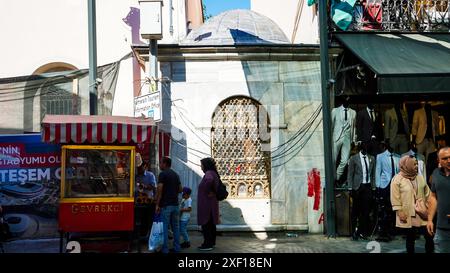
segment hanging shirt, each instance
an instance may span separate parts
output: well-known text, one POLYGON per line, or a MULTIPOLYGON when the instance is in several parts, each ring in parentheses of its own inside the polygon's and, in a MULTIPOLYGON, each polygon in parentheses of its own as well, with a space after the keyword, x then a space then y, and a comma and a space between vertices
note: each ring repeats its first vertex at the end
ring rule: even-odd
POLYGON ((397 117, 398 122, 397 123, 398 127, 397 134, 406 134, 404 122, 402 114, 399 108, 395 107, 395 110, 397 117))
POLYGON ((368 173, 370 168, 370 164, 369 159, 367 155, 363 155, 360 151, 359 155, 360 155, 361 164, 363 172, 363 178, 361 182, 363 184, 367 184, 371 182, 370 179, 370 174, 368 173))
POLYGON ((432 112, 430 107, 425 107, 426 118, 427 122, 427 128, 425 136, 425 138, 429 138, 432 139, 433 137, 433 127, 432 116, 432 112))
POLYGON ((372 122, 374 123, 376 119, 375 113, 374 109, 369 109, 367 106, 366 110, 367 109, 369 116, 372 122))
POLYGON ((399 172, 399 164, 400 156, 394 153, 391 153, 387 150, 382 153, 378 154, 376 160, 376 165, 375 182, 377 188, 384 188, 388 187, 394 174, 394 175, 399 172))

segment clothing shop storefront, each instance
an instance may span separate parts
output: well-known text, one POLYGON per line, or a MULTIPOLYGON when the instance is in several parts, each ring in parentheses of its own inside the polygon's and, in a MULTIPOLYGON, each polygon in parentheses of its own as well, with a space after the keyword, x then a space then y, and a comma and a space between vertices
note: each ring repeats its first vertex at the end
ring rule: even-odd
MULTIPOLYGON (((436 149, 449 142, 447 129, 450 121, 450 34, 440 33, 409 34, 395 33, 338 33, 332 38, 344 48, 342 55, 338 58, 335 69, 336 83, 334 87, 333 134, 335 146, 336 172, 337 204, 338 220, 338 233, 347 234, 351 227, 348 207, 349 197, 341 192, 348 189, 349 165, 360 150, 363 146, 375 161, 367 166, 374 169, 372 178, 377 189, 387 188, 392 174, 398 172, 397 167, 383 166, 383 153, 395 155, 395 162, 406 153, 414 154, 419 162, 419 171, 429 182, 429 177, 436 166, 436 149), (352 143, 365 143, 359 147, 352 143), (342 206, 345 210, 339 210, 342 206), (340 215, 339 211, 345 211, 340 215)), ((376 233, 376 224, 372 222, 371 226, 376 233)), ((375 195, 369 198, 375 199, 375 195)))

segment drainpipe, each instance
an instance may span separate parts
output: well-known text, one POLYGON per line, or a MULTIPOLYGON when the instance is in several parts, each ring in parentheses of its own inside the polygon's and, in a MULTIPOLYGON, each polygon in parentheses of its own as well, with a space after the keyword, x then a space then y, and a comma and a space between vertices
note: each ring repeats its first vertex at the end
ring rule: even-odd
POLYGON ((169 0, 169 18, 170 22, 169 29, 170 34, 173 35, 174 30, 173 27, 173 0, 169 0))
POLYGON ((325 173, 326 209, 325 213, 327 233, 328 237, 336 237, 335 215, 334 184, 334 174, 331 132, 331 117, 330 94, 329 69, 328 48, 328 43, 327 0, 319 0, 319 24, 321 73, 322 106, 323 122, 324 155, 325 173))

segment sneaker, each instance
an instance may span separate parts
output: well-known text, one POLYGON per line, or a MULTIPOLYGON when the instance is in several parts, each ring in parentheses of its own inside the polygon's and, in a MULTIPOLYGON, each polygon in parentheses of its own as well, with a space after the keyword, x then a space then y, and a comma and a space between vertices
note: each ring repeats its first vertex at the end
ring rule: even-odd
POLYGON ((200 246, 199 245, 198 250, 203 251, 209 251, 213 250, 213 247, 209 246, 202 246, 204 245, 200 246))
POLYGON ((191 246, 190 243, 191 242, 184 242, 180 244, 181 248, 189 248, 191 246))

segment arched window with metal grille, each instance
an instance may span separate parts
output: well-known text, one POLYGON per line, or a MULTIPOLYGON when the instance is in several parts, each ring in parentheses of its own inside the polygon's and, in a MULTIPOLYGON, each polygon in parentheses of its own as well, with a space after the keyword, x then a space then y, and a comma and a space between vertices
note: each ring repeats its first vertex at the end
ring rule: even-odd
POLYGON ((229 198, 270 198, 270 139, 269 118, 266 109, 258 102, 252 98, 241 96, 235 96, 227 99, 220 103, 212 117, 212 155, 216 161, 219 174, 229 193, 229 198))

